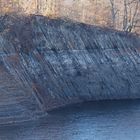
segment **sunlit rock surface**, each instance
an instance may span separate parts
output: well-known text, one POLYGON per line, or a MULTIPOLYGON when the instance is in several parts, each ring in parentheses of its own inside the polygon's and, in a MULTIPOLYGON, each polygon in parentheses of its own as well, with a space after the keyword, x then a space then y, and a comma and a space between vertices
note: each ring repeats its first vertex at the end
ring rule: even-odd
POLYGON ((24 17, 12 16, 5 16, 0 18, 0 124, 4 123, 21 121, 33 119, 44 115, 46 111, 57 107, 72 103, 90 100, 140 98, 140 38, 126 33, 101 28, 59 19, 51 20, 45 17, 39 16, 24 17))

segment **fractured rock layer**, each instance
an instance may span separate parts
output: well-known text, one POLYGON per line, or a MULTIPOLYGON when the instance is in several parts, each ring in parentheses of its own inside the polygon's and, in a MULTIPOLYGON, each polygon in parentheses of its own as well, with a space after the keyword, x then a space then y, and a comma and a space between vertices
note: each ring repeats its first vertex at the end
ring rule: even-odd
POLYGON ((7 118, 11 120, 27 120, 34 117, 43 115, 45 111, 64 105, 83 101, 109 99, 130 99, 139 98, 140 96, 140 39, 134 35, 125 33, 78 23, 74 23, 71 21, 66 21, 59 19, 50 20, 50 19, 40 16, 22 17, 6 16, 0 18, 0 98, 0 122, 3 118, 7 118))

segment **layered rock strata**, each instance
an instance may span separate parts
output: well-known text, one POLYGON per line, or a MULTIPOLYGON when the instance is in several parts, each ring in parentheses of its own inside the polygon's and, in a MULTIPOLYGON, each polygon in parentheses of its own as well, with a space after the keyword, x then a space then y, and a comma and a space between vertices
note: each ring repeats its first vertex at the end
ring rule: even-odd
POLYGON ((61 106, 77 102, 93 100, 116 99, 134 99, 140 97, 140 38, 135 35, 97 27, 79 23, 75 23, 71 21, 59 19, 54 19, 52 20, 42 16, 19 17, 17 16, 4 16, 0 18, 0 122, 14 122, 32 119, 44 115, 46 111, 61 106))

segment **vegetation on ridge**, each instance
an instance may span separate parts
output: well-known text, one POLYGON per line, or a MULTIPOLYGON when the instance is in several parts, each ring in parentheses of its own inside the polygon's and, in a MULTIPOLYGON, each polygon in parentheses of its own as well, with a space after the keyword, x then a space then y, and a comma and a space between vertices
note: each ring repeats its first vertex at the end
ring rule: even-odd
POLYGON ((131 32, 135 32, 139 33, 140 31, 140 1, 138 0, 29 0, 0 0, 0 14, 2 15, 6 13, 12 12, 26 14, 40 14, 45 16, 56 17, 66 17, 71 19, 89 24, 104 26, 105 26, 116 29, 131 32))

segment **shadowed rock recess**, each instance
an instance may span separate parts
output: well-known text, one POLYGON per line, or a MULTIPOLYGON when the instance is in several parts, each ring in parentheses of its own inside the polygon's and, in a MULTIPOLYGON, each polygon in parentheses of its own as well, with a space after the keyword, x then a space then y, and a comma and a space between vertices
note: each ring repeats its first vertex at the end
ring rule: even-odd
POLYGON ((125 33, 78 23, 75 23, 71 21, 59 19, 51 19, 41 16, 37 16, 23 17, 7 15, 0 18, 0 124, 5 123, 11 123, 21 121, 29 120, 46 115, 46 111, 50 110, 57 107, 72 103, 91 100, 112 99, 117 99, 140 98, 140 38, 134 35, 125 33))

